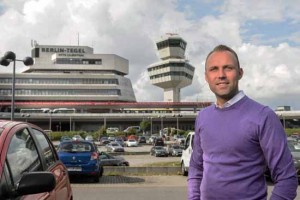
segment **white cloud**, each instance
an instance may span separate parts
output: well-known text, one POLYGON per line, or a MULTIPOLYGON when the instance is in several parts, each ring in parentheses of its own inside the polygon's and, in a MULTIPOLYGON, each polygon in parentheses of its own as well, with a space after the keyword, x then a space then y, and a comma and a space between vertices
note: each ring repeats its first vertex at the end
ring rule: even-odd
MULTIPOLYGON (((210 91, 204 79, 204 61, 207 54, 213 47, 221 43, 226 44, 236 49, 240 57, 240 61, 245 71, 245 75, 241 81, 241 88, 250 96, 259 101, 272 107, 278 104, 290 104, 294 107, 300 109, 299 103, 295 100, 300 98, 299 83, 300 69, 299 62, 300 48, 279 42, 273 46, 260 45, 261 38, 258 32, 251 38, 257 38, 251 43, 244 42, 241 36, 245 31, 244 23, 254 20, 262 22, 281 22, 288 19, 291 24, 299 23, 300 15, 300 9, 296 1, 246 1, 228 0, 219 4, 220 16, 207 15, 201 18, 194 18, 197 13, 180 12, 176 10, 177 0, 168 0, 164 1, 156 0, 112 0, 106 1, 88 0, 3 0, 4 8, 0 17, 0 23, 2 27, 0 34, 0 53, 4 54, 8 49, 14 51, 20 59, 31 53, 30 41, 34 39, 41 44, 54 44, 77 45, 79 36, 80 45, 92 46, 95 53, 111 53, 119 55, 129 60, 130 72, 128 76, 132 81, 136 96, 138 101, 163 101, 163 90, 150 84, 147 72, 147 66, 159 60, 156 50, 155 41, 168 32, 177 32, 188 42, 186 56, 195 67, 195 75, 192 85, 182 89, 182 101, 214 101, 214 96, 210 91)), ((289 41, 299 42, 299 32, 290 32, 289 41)), ((187 5, 185 11, 192 12, 193 8, 187 5)), ((1 71, 11 71, 11 69, 1 67, 1 71)), ((24 68, 19 62, 18 71, 24 68)))

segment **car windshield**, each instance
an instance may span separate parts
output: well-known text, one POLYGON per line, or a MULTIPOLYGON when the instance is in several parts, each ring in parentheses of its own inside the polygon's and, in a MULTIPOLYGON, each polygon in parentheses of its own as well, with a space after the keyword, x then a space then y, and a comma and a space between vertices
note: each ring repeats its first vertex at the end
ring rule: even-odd
POLYGON ((159 150, 163 149, 163 147, 159 146, 154 147, 159 150))
POLYGON ((173 149, 180 149, 180 146, 173 146, 173 149))
POLYGON ((119 146, 119 144, 115 143, 110 144, 113 146, 119 146))
POLYGON ((90 152, 94 150, 91 144, 89 143, 62 143, 60 146, 59 151, 66 152, 90 152))

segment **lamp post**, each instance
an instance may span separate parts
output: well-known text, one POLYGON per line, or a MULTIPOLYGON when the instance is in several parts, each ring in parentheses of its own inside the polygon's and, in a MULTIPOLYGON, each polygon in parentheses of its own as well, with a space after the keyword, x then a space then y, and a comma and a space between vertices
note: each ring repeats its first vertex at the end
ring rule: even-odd
POLYGON ((177 122, 176 120, 177 124, 176 122, 177 128, 175 129, 177 129, 176 133, 178 134, 179 126, 179 117, 183 117, 182 116, 181 114, 174 114, 173 117, 176 117, 177 122))
POLYGON ((150 120, 150 135, 152 135, 153 129, 153 125, 152 121, 153 117, 148 117, 150 120))
POLYGON ((53 131, 52 130, 52 113, 53 113, 51 109, 49 112, 49 130, 53 131))
POLYGON ((15 102, 15 65, 16 61, 21 61, 23 62, 25 66, 33 65, 33 59, 30 57, 26 57, 22 60, 20 60, 16 59, 16 56, 14 52, 9 51, 7 52, 6 52, 4 56, 0 59, 0 65, 7 66, 8 66, 10 62, 13 62, 13 68, 12 85, 12 90, 11 107, 11 120, 14 120, 14 116, 15 102))
POLYGON ((167 116, 161 115, 158 117, 161 118, 161 127, 160 136, 164 135, 163 134, 163 118, 167 118, 165 117, 167 116))

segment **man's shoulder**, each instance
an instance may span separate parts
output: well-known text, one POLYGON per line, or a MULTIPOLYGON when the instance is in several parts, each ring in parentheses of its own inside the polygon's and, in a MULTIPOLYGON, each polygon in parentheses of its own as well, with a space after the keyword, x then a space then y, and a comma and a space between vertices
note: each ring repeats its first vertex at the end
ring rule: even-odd
POLYGON ((253 100, 253 99, 246 96, 245 95, 246 99, 247 109, 248 111, 252 111, 260 113, 264 113, 268 114, 273 113, 273 114, 275 113, 269 106, 263 105, 264 104, 258 102, 255 100, 253 100))
POLYGON ((216 105, 215 107, 215 104, 211 104, 211 105, 204 108, 199 111, 199 115, 205 113, 210 112, 215 109, 216 105))

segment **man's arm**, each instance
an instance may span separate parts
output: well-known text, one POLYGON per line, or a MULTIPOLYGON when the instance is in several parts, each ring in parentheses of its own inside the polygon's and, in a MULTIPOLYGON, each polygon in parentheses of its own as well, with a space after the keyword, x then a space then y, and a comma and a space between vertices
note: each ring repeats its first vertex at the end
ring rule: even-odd
POLYGON ((190 161, 189 165, 188 178, 188 199, 191 200, 200 200, 201 193, 200 192, 200 185, 202 180, 203 172, 203 158, 202 156, 203 152, 201 148, 200 132, 199 123, 198 125, 199 116, 196 121, 195 129, 195 133, 193 146, 193 150, 190 161))
POLYGON ((262 129, 262 132, 260 136, 260 144, 262 148, 269 168, 271 173, 271 176, 274 182, 274 188, 270 199, 273 200, 290 199, 294 199, 297 194, 298 181, 292 156, 290 151, 287 145, 287 141, 285 132, 281 123, 277 116, 272 110, 266 112, 266 115, 262 129))

